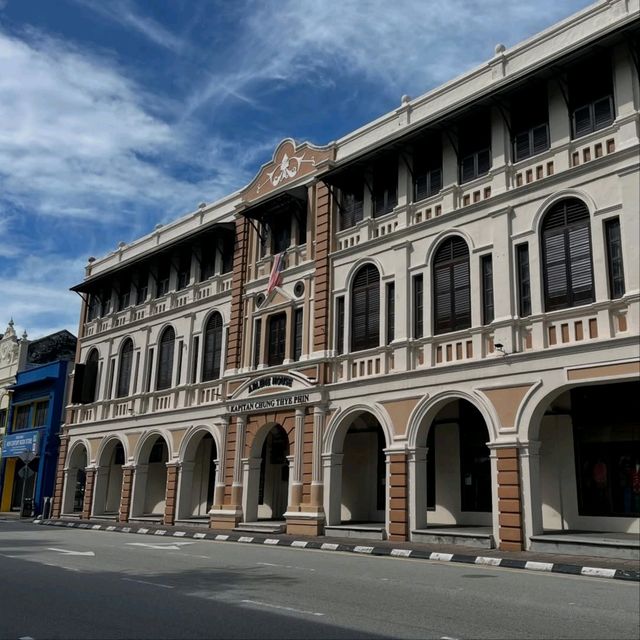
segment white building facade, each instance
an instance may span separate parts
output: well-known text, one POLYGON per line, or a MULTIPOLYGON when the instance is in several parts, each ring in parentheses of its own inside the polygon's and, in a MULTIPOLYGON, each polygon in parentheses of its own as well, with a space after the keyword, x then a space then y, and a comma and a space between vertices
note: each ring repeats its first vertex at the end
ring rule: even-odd
POLYGON ((632 405, 639 389, 640 165, 639 1, 601 1, 508 51, 499 46, 489 62, 323 148, 284 140, 250 185, 88 265, 85 280, 76 288, 85 299, 75 377, 60 461, 55 514, 124 520, 205 523, 216 529, 265 528, 294 533, 453 542, 514 550, 556 548, 564 533, 588 530, 619 538, 640 532, 640 424, 632 405), (82 506, 70 497, 80 469, 87 475, 82 506))

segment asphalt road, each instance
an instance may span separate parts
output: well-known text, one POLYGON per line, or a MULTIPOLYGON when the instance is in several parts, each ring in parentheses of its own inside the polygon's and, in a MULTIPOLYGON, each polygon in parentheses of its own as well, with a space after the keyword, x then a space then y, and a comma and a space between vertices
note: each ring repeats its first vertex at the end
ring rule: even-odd
POLYGON ((7 638, 332 638, 639 638, 640 585, 636 583, 476 566, 294 549, 40 526, 0 520, 0 637, 7 638))

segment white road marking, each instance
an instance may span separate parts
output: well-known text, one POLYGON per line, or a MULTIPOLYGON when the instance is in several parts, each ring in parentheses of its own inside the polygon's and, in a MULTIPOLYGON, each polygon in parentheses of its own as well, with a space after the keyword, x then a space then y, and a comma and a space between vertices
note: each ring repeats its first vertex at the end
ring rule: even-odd
POLYGON ((475 560, 475 564, 478 564, 494 566, 499 566, 502 558, 490 557, 486 557, 478 556, 475 560))
POLYGON ((392 549, 391 551, 391 555, 394 556, 406 557, 410 557, 412 550, 406 549, 392 549))
POLYGON ((308 542, 307 541, 303 541, 293 540, 290 546, 293 547, 305 548, 307 546, 308 542))
POLYGON ((193 536, 194 539, 204 539, 206 535, 205 533, 199 532, 195 532, 193 536))
POLYGON ((270 608, 298 613, 306 615, 318 616, 324 616, 324 613, 302 610, 291 607, 280 605, 273 604, 257 601, 245 599, 240 601, 241 603, 246 604, 257 606, 270 608))
POLYGON ((33 640, 35 639, 30 636, 23 636, 18 639, 19 640, 33 640))
POLYGON ((180 550, 182 546, 193 544, 193 542, 184 542, 154 543, 138 543, 135 542, 131 543, 126 543, 127 546, 136 546, 159 550, 180 550))
POLYGON ((279 539, 270 539, 268 538, 264 540, 264 544, 271 545, 278 545, 280 541, 279 539))
POLYGON ((254 538, 252 537, 242 536, 238 538, 238 542, 246 543, 250 543, 252 542, 254 538))
POLYGON ((583 567, 581 571, 581 575, 586 576, 591 576, 613 578, 617 570, 613 569, 597 568, 591 567, 583 567))
POLYGON ((166 534, 167 532, 166 530, 162 530, 160 529, 155 531, 154 535, 161 535, 161 536, 166 534))
POLYGON ((122 578, 123 581, 128 581, 143 584, 159 587, 167 589, 174 589, 174 586, 142 580, 130 578, 122 578))
POLYGON ((370 546, 355 546, 353 550, 354 552, 359 553, 364 553, 369 554, 373 552, 374 547, 370 546))
POLYGON ((443 553, 433 552, 432 554, 431 552, 429 559, 432 560, 445 561, 449 561, 453 558, 453 554, 443 553))
POLYGON ((99 530, 103 527, 101 525, 97 524, 90 527, 94 530, 99 530))
POLYGON ((526 561, 525 568, 529 570, 544 571, 551 571, 553 567, 552 563, 539 562, 533 561, 526 561))
POLYGON ((149 531, 149 529, 147 528, 139 528, 136 533, 139 534, 147 534, 149 531))
POLYGON ((290 569, 302 570, 306 571, 315 572, 316 570, 312 568, 298 566, 264 562, 258 562, 257 565, 263 566, 278 567, 290 569))
POLYGON ((116 527, 112 525, 111 526, 107 526, 106 529, 108 531, 115 531, 116 529, 116 527))
POLYGON ((324 543, 320 546, 322 550, 327 550, 334 551, 338 549, 339 545, 340 544, 332 543, 324 543))
POLYGON ((49 550, 64 554, 78 556, 95 556, 95 553, 92 551, 87 551, 85 552, 69 550, 57 548, 47 548, 49 550))
POLYGON ((215 540, 218 541, 225 541, 229 539, 229 535, 219 534, 215 536, 215 540))
POLYGON ((182 537, 186 536, 186 532, 182 531, 175 531, 173 534, 174 537, 182 537))

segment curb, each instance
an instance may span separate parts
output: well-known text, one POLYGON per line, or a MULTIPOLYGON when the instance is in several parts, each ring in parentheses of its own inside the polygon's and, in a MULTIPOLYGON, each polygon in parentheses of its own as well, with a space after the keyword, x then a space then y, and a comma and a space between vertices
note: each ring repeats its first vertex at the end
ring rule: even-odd
POLYGON ((158 536, 212 540, 213 541, 311 549, 352 553, 364 555, 399 557, 414 559, 490 566, 541 572, 555 573, 640 582, 640 571, 604 568, 567 564, 520 560, 505 558, 434 552, 410 549, 356 545, 340 543, 320 542, 313 540, 288 540, 260 535, 219 534, 200 531, 182 530, 171 531, 162 528, 118 525, 105 525, 55 519, 40 520, 36 519, 33 524, 84 529, 158 536))

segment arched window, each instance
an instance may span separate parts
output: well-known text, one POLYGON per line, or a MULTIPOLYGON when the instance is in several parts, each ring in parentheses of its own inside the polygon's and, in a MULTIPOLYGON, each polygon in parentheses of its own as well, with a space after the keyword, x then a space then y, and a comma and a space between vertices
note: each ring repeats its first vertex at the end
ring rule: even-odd
POLYGON ((130 385, 133 354, 133 341, 129 338, 125 340, 120 352, 120 359, 116 395, 119 398, 128 396, 130 392, 130 385))
POLYGON ((553 205, 545 215, 542 224, 542 253, 545 311, 551 311, 589 303, 595 301, 591 252, 590 223, 589 212, 584 202, 576 198, 567 198, 553 205))
POLYGON ((372 265, 365 265, 357 272, 353 281, 351 298, 351 351, 357 351, 377 347, 380 343, 380 275, 376 267, 372 265))
POLYGON ((204 350, 202 380, 206 381, 220 378, 223 326, 222 316, 216 312, 209 319, 205 328, 204 335, 204 350))
POLYGON ((167 327, 162 334, 160 338, 158 352, 158 368, 156 390, 169 389, 172 385, 175 336, 175 330, 171 327, 167 327))
POLYGON ((433 264, 433 287, 435 326, 434 331, 437 334, 469 328, 471 323, 470 283, 469 266, 469 251, 466 243, 461 237, 452 237, 443 241, 435 254, 433 264))
POLYGON ((98 370, 99 354, 97 350, 93 349, 87 358, 85 366, 82 396, 82 403, 90 403, 96 401, 98 370))

